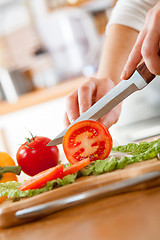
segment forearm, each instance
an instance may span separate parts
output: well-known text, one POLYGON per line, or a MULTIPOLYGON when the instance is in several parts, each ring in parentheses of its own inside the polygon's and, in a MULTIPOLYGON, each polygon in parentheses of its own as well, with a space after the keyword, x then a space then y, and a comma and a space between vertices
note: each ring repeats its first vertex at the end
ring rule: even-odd
POLYGON ((110 78, 116 84, 121 80, 120 77, 121 73, 130 53, 138 35, 138 31, 126 26, 118 24, 112 24, 109 28, 107 34, 103 49, 99 67, 96 77, 99 78, 110 78))

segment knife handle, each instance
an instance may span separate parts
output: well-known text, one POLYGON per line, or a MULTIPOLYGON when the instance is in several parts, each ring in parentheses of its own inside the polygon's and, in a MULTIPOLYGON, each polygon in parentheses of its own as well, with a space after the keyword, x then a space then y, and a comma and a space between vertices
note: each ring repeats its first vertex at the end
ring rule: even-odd
MULTIPOLYGON (((143 61, 143 63, 139 65, 136 69, 142 77, 146 82, 148 85, 156 76, 149 71, 145 63, 143 61)), ((158 54, 160 58, 160 49, 158 53, 158 54)))
POLYGON ((143 63, 139 65, 136 69, 142 77, 146 82, 148 85, 155 77, 155 75, 150 72, 147 67, 145 63, 143 61, 143 63))

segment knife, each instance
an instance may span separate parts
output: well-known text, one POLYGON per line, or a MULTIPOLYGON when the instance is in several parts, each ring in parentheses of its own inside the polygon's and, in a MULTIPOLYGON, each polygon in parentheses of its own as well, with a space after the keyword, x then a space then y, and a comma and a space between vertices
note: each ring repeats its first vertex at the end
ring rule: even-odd
POLYGON ((61 144, 63 140, 63 138, 68 129, 73 125, 78 122, 85 120, 91 119, 96 121, 102 117, 108 112, 134 92, 135 92, 142 89, 148 85, 155 77, 155 75, 150 72, 146 66, 144 62, 142 64, 137 67, 135 71, 132 75, 128 80, 123 80, 112 89, 98 101, 90 108, 85 112, 71 124, 58 135, 51 141, 47 144, 47 146, 51 146, 61 144))

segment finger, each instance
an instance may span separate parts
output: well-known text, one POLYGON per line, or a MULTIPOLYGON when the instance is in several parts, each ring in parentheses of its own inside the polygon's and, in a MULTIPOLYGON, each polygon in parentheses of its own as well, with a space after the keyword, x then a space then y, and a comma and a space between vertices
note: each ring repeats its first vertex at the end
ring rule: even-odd
POLYGON ((69 120, 66 112, 65 111, 64 118, 64 123, 65 127, 68 127, 70 125, 70 121, 69 120))
POLYGON ((118 105, 109 112, 103 117, 100 119, 100 123, 101 121, 108 129, 114 124, 118 121, 120 115, 121 109, 121 104, 118 105))
POLYGON ((152 30, 148 32, 143 42, 142 49, 143 50, 141 50, 144 61, 147 67, 150 71, 152 73, 156 75, 160 75, 160 58, 158 54, 159 50, 159 46, 160 36, 158 31, 152 30))
MULTIPOLYGON (((98 120, 103 123, 108 127, 106 128, 110 128, 113 124, 117 122, 120 114, 120 108, 121 104, 120 104, 113 109, 100 119, 98 120)), ((113 88, 115 86, 114 82, 110 79, 109 78, 107 79, 103 79, 103 80, 102 84, 98 87, 97 92, 96 101, 97 101, 113 88)))
POLYGON ((70 123, 71 123, 76 120, 79 116, 79 112, 78 97, 78 91, 73 92, 67 99, 66 110, 66 112, 67 116, 70 123))
POLYGON ((85 83, 79 88, 78 93, 79 110, 80 114, 81 114, 86 111, 92 106, 93 98, 95 94, 96 89, 96 85, 93 78, 92 80, 91 78, 91 80, 85 83))
POLYGON ((98 86, 95 100, 96 102, 100 99, 116 85, 114 83, 111 79, 107 78, 103 78, 105 79, 101 79, 101 84, 98 86))
POLYGON ((146 35, 146 29, 145 29, 143 30, 142 30, 139 34, 135 44, 129 56, 122 73, 121 75, 121 79, 128 79, 132 74, 135 70, 139 62, 141 61, 142 57, 141 53, 141 49, 144 39, 146 35))

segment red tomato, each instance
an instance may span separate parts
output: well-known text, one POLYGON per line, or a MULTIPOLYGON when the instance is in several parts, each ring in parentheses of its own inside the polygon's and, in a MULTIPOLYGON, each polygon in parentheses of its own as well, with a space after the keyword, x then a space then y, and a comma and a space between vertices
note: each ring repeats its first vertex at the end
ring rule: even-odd
POLYGON ((26 141, 18 150, 17 155, 16 155, 19 166, 21 166, 23 172, 31 176, 33 176, 40 172, 41 172, 49 168, 53 167, 57 165, 59 160, 59 151, 57 147, 58 146, 45 146, 52 140, 50 139, 45 137, 37 136, 31 139, 27 139, 27 143, 26 141))
POLYGON ((63 169, 64 165, 62 164, 60 165, 59 165, 55 167, 51 168, 41 172, 38 174, 32 177, 28 180, 23 183, 18 189, 22 191, 24 191, 30 189, 36 189, 40 188, 44 185, 49 181, 59 178, 62 174, 63 173, 63 169))
POLYGON ((61 178, 62 178, 67 175, 76 173, 77 172, 81 169, 88 165, 90 163, 90 159, 88 158, 85 159, 80 161, 75 163, 75 164, 72 165, 63 169, 63 172, 61 178))
POLYGON ((99 122, 94 121, 90 120, 85 120, 87 121, 82 121, 75 124, 69 128, 65 135, 63 139, 63 149, 66 156, 66 157, 71 164, 73 164, 86 158, 90 158, 90 161, 94 161, 99 159, 103 159, 107 158, 111 150, 112 146, 112 138, 106 126, 99 122))

